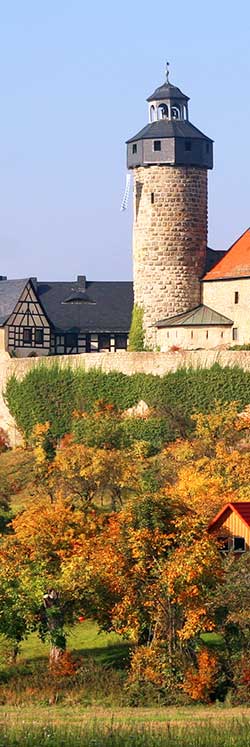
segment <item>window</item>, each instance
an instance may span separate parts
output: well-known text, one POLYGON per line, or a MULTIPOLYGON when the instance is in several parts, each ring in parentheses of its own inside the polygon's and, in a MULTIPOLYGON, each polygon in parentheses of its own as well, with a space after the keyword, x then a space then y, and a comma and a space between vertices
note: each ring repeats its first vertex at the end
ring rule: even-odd
POLYGON ((191 331, 191 339, 193 339, 193 331, 191 331))
POLYGON ((100 334, 98 338, 98 351, 100 352, 109 351, 110 349, 110 335, 106 334, 100 334))
POLYGON ((77 344, 78 340, 77 334, 73 333, 67 333, 65 337, 65 343, 67 348, 77 348, 77 344))
POLYGON ((208 330, 206 330, 206 339, 208 339, 208 330))
POLYGON ((168 117, 168 106, 165 104, 163 103, 159 105, 158 110, 158 118, 161 119, 167 119, 168 117))
POLYGON ((167 337, 169 340, 169 331, 167 331, 167 337))
POLYGON ((206 153, 209 153, 209 143, 206 143, 206 153))
POLYGON ((159 140, 155 140, 153 143, 153 150, 156 151, 161 151, 161 141, 159 140))
POLYGON ((180 117, 180 111, 178 107, 172 107, 171 110, 171 115, 173 119, 179 119, 180 117))
POLYGON ((237 290, 234 294, 234 303, 237 304, 238 304, 239 300, 239 293, 237 290))
POLYGON ((32 329, 30 328, 24 328, 23 331, 23 343, 26 345, 31 345, 32 343, 32 329))
POLYGON ((155 107, 152 105, 151 104, 150 111, 150 120, 152 123, 155 119, 155 107))
POLYGON ((221 547, 220 548, 222 552, 229 552, 231 551, 239 553, 241 552, 245 552, 246 548, 245 541, 246 540, 242 537, 237 536, 233 537, 229 536, 227 537, 223 537, 219 538, 221 543, 221 547))
POLYGON ((232 331, 232 339, 235 341, 239 340, 238 339, 238 328, 233 328, 232 331))
POLYGON ((185 140, 185 151, 189 151, 190 152, 192 148, 192 145, 191 140, 185 140))
POLYGON ((42 345, 44 340, 44 331, 45 330, 37 328, 39 329, 35 329, 35 344, 40 345, 42 345))
POLYGON ((135 154, 137 153, 137 145, 135 142, 132 146, 132 153, 135 154))
POLYGON ((233 540, 233 550, 236 552, 244 552, 246 548, 245 547, 245 539, 242 537, 234 537, 233 540))
POLYGON ((119 335, 116 335, 115 338, 115 349, 118 350, 126 350, 127 348, 127 335, 123 334, 119 335))
POLYGON ((221 338, 223 338, 224 334, 222 330, 221 334, 221 338))
POLYGON ((151 193, 151 204, 154 204, 154 193, 151 193))

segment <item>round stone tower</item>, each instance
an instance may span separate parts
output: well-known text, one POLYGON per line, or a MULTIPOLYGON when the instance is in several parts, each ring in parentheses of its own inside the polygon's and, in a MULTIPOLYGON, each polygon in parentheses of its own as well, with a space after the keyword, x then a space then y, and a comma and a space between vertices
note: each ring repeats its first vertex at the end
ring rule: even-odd
POLYGON ((200 281, 205 269, 207 242, 207 170, 213 168, 213 141, 191 124, 188 117, 188 97, 169 82, 169 74, 167 69, 166 80, 149 98, 149 124, 127 141, 127 167, 134 170, 133 260, 134 268, 134 303, 144 310, 145 343, 151 347, 156 346, 156 322, 196 307, 200 304, 200 281))

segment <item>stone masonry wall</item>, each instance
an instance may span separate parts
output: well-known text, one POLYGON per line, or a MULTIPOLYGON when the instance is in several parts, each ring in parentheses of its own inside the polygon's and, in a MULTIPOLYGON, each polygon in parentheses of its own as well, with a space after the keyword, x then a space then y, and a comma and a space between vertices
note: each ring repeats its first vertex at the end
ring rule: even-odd
POLYGON ((200 304, 201 292, 199 279, 204 272, 207 241, 207 170, 191 167, 152 166, 134 168, 134 212, 133 235, 134 289, 135 303, 144 308, 145 343, 156 348, 156 330, 150 328, 156 321, 191 309, 200 304))
POLYGON ((21 442, 21 438, 14 421, 4 401, 3 394, 8 378, 13 374, 22 379, 28 371, 37 366, 42 365, 50 366, 55 362, 63 366, 82 367, 86 370, 93 368, 99 368, 107 373, 111 371, 119 371, 129 375, 140 372, 148 374, 156 374, 162 376, 181 367, 204 368, 209 368, 216 362, 222 366, 238 366, 245 370, 250 371, 250 351, 208 350, 201 350, 197 351, 186 351, 159 353, 144 352, 140 353, 94 353, 55 357, 42 358, 11 359, 7 353, 0 352, 0 426, 8 432, 12 447, 18 446, 21 442))

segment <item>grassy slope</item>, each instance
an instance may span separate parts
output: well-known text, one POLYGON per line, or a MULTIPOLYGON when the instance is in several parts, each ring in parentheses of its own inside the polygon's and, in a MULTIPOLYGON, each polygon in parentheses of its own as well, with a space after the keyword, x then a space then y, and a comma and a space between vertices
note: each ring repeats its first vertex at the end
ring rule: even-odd
MULTIPOLYGON (((77 653, 86 656, 91 656, 96 662, 107 665, 123 667, 124 660, 128 655, 128 643, 114 633, 110 633, 98 632, 98 625, 88 620, 76 626, 69 632, 67 643, 69 650, 77 651, 77 653)), ((48 656, 49 651, 49 647, 47 643, 43 643, 38 637, 36 633, 32 633, 24 643, 23 641, 20 657, 21 660, 26 659, 34 661, 48 656)))

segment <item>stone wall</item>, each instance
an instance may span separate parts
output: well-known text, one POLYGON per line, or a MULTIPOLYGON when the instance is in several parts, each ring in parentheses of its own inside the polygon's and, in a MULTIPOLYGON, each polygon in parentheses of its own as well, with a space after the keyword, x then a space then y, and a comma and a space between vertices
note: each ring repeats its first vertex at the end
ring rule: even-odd
POLYGON ((191 167, 149 166, 134 168, 134 211, 133 234, 134 288, 135 303, 144 308, 144 324, 146 332, 146 344, 156 347, 156 330, 151 327, 156 321, 186 311, 200 304, 201 289, 199 279, 204 272, 207 241, 207 170, 191 167))
POLYGON ((213 326, 201 326, 187 327, 183 326, 164 328, 157 328, 157 344, 162 352, 169 351, 174 346, 184 349, 185 351, 203 349, 205 350, 219 348, 220 350, 222 345, 226 345, 230 346, 232 339, 232 327, 223 325, 213 326))
POLYGON ((0 426, 7 430, 12 445, 16 446, 20 443, 21 439, 14 422, 4 402, 3 394, 7 380, 14 372, 19 379, 24 377, 26 373, 36 366, 43 365, 49 366, 56 362, 63 366, 82 367, 86 370, 93 368, 99 368, 107 373, 111 371, 119 371, 129 375, 140 372, 162 376, 181 367, 204 368, 210 368, 216 361, 223 367, 236 365, 245 370, 250 370, 250 351, 208 350, 199 351, 185 351, 161 353, 144 352, 140 353, 93 353, 68 356, 50 357, 42 360, 41 358, 11 359, 8 354, 0 351, 0 426))
POLYGON ((225 315, 234 322, 233 326, 237 331, 233 333, 231 328, 231 336, 230 340, 231 344, 250 344, 250 322, 249 309, 250 287, 250 278, 243 277, 232 279, 204 281, 202 284, 203 290, 203 303, 208 306, 225 315))

